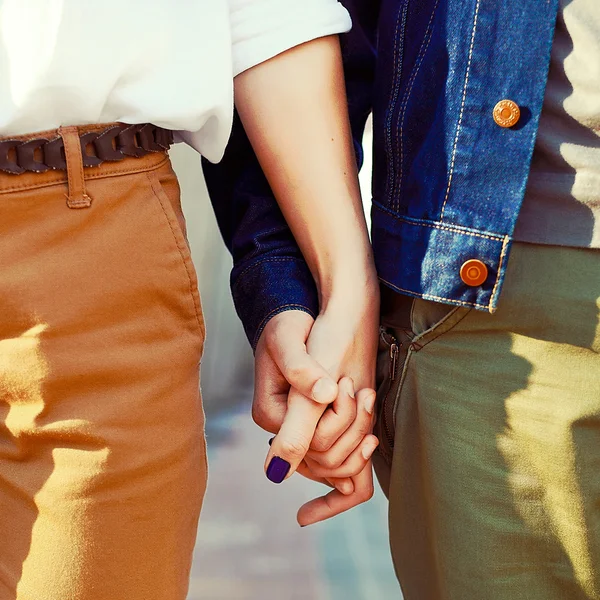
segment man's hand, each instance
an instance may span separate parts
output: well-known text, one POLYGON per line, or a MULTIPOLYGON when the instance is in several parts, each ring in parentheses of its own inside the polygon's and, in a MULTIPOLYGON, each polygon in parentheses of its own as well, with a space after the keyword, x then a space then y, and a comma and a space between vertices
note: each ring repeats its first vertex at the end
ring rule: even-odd
MULTIPOLYGON (((318 396, 320 400, 325 400, 337 406, 341 390, 322 367, 306 352, 306 343, 315 319, 303 311, 286 311, 276 316, 269 322, 258 343, 255 359, 255 386, 252 413, 254 421, 266 431, 279 434, 275 447, 276 453, 269 453, 268 462, 274 455, 284 460, 291 466, 275 482, 280 482, 296 470, 308 452, 317 424, 328 404, 309 399, 317 381, 323 381, 321 388, 331 388, 330 397, 318 396), (285 419, 286 425, 284 432, 280 431, 285 419), (297 386, 292 389, 290 379, 297 386), (297 389, 304 390, 304 395, 297 389)), ((355 490, 350 478, 332 483, 345 493, 351 493, 355 490)), ((356 412, 344 402, 340 413, 356 412)), ((303 474, 311 478, 306 468, 303 474)))
POLYGON ((377 340, 378 296, 375 290, 370 294, 365 295, 364 310, 350 311, 344 306, 327 314, 321 314, 317 320, 300 311, 290 311, 279 314, 268 325, 260 339, 256 354, 256 381, 253 415, 258 425, 272 432, 280 431, 274 440, 265 465, 270 479, 279 482, 300 467, 300 472, 310 478, 334 485, 337 489, 326 496, 305 505, 298 515, 302 525, 322 520, 367 500, 373 493, 372 471, 369 459, 377 444, 376 438, 372 436, 374 391, 362 390, 354 399, 354 389, 373 387, 375 353, 377 340), (341 380, 335 402, 330 407, 309 397, 317 379, 323 379, 323 370, 335 378, 348 374, 352 377, 341 380), (287 376, 295 382, 292 389, 287 376), (306 392, 300 394, 296 386, 306 392))

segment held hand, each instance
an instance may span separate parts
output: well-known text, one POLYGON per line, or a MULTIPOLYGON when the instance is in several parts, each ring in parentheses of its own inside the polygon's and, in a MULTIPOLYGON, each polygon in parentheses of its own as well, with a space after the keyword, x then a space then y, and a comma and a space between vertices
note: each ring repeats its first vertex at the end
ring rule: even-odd
POLYGON ((254 419, 262 427, 272 432, 280 431, 274 442, 266 463, 267 472, 278 482, 297 469, 305 476, 338 488, 326 496, 313 500, 300 509, 298 516, 299 524, 306 525, 331 517, 369 499, 374 491, 370 458, 378 442, 372 434, 374 391, 362 390, 355 395, 352 378, 341 379, 337 397, 330 407, 311 401, 293 388, 288 399, 289 384, 278 365, 285 364, 295 377, 299 387, 310 390, 325 364, 336 377, 346 370, 359 382, 367 382, 372 386, 377 338, 378 296, 375 292, 363 312, 355 313, 355 318, 348 318, 348 312, 332 310, 333 318, 321 314, 314 327, 310 315, 292 310, 275 317, 264 332, 256 352, 256 385, 253 412, 254 419), (321 344, 322 364, 310 369, 295 369, 293 356, 300 357, 309 366, 305 356, 307 345, 318 350, 321 344), (275 456, 275 471, 269 469, 275 456))
MULTIPOLYGON (((354 395, 354 389, 374 388, 375 363, 378 333, 378 295, 376 291, 365 296, 366 300, 345 300, 340 304, 331 301, 328 310, 320 314, 310 330, 304 351, 335 379, 346 377, 338 403, 349 394, 354 395)), ((324 416, 327 406, 308 399, 293 386, 288 396, 287 411, 279 432, 273 442, 265 464, 267 475, 271 480, 279 483, 296 470, 311 446, 314 450, 323 452, 332 447, 334 443, 350 425, 350 415, 344 414, 332 407, 324 416)), ((273 332, 265 329, 265 340, 280 328, 284 335, 271 337, 273 341, 269 346, 274 356, 286 356, 289 352, 289 344, 294 343, 289 328, 280 326, 283 321, 273 324, 273 332)), ((285 319, 285 312, 277 316, 285 319)))
MULTIPOLYGON (((358 392, 358 411, 352 379, 346 378, 341 380, 334 402, 329 407, 311 401, 293 389, 290 398, 290 386, 279 365, 286 365, 284 372, 293 373, 298 385, 310 390, 318 378, 322 376, 322 368, 311 358, 304 357, 306 340, 314 323, 312 317, 302 311, 288 311, 276 316, 268 325, 257 347, 255 364, 256 370, 254 398, 252 412, 255 422, 262 428, 273 433, 279 432, 276 448, 278 457, 283 458, 295 466, 304 459, 308 449, 312 447, 306 459, 315 463, 322 461, 321 473, 326 469, 345 468, 349 474, 341 479, 330 476, 329 481, 345 494, 352 493, 354 487, 349 477, 360 472, 366 463, 366 458, 361 466, 356 459, 359 453, 372 453, 377 442, 374 435, 365 440, 365 435, 371 431, 374 393, 358 392), (306 365, 304 371, 296 367, 294 356, 306 365), (347 457, 354 452, 355 456, 350 463, 344 464, 347 457), (280 431, 284 418, 287 430, 280 431), (318 436, 313 439, 316 429, 318 436)), ((308 476, 309 468, 305 465, 302 472, 308 476)))
MULTIPOLYGON (((302 311, 287 311, 274 317, 268 324, 260 339, 256 350, 255 367, 255 388, 252 412, 254 421, 262 428, 273 433, 279 433, 274 452, 269 454, 269 459, 265 468, 270 479, 278 484, 296 469, 308 451, 317 424, 327 405, 309 398, 315 388, 321 388, 317 396, 318 400, 332 402, 338 398, 338 386, 322 367, 306 352, 306 342, 314 323, 312 316, 302 311), (276 464, 286 461, 279 473, 269 469, 272 457, 277 457, 276 464), (285 431, 280 431, 287 413, 285 431), (321 392, 324 388, 330 396, 321 392), (290 381, 295 387, 291 388, 290 381)), ((351 487, 347 481, 345 489, 351 492, 351 487)))
POLYGON ((324 413, 317 427, 311 448, 319 447, 324 450, 310 449, 304 460, 313 475, 327 479, 353 477, 362 471, 378 445, 379 441, 372 433, 374 422, 374 413, 375 391, 368 389, 359 390, 355 400, 352 380, 345 378, 340 381, 340 394, 334 403, 324 413), (340 401, 346 397, 347 401, 340 401), (349 415, 351 420, 347 421, 349 415))
MULTIPOLYGON (((378 444, 377 438, 371 433, 374 423, 373 407, 375 396, 373 390, 365 389, 356 393, 356 400, 346 395, 354 409, 355 418, 350 426, 343 430, 343 426, 334 431, 331 426, 331 419, 326 419, 336 404, 342 405, 338 398, 332 407, 327 409, 318 426, 317 431, 323 423, 328 436, 327 446, 333 439, 333 443, 325 452, 310 450, 297 471, 310 479, 335 485, 336 489, 323 496, 315 499, 302 506, 297 516, 300 525, 305 526, 330 518, 369 500, 373 493, 373 473, 370 459, 378 444), (346 490, 347 482, 351 483, 351 492, 346 490)), ((340 391, 352 380, 344 379, 340 381, 340 391)))

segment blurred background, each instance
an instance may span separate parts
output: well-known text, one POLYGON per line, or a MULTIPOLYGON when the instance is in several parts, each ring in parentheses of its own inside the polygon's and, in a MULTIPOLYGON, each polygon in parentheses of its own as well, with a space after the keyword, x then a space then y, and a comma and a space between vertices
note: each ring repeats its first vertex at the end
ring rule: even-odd
MULTIPOLYGON (((262 473, 269 435, 254 424, 250 415, 253 380, 252 354, 232 304, 229 288, 231 259, 222 242, 206 191, 198 155, 186 145, 179 144, 172 151, 172 159, 181 183, 183 208, 187 219, 190 242, 197 270, 207 329, 206 349, 202 365, 202 391, 207 420, 209 483, 200 522, 188 600, 373 600, 402 598, 389 557, 387 530, 387 502, 378 488, 372 501, 332 520, 302 529, 296 523, 295 514, 302 503, 325 492, 325 488, 295 475, 281 487, 271 484, 262 473)), ((370 159, 367 155, 361 182, 365 198, 370 198, 370 159)), ((365 148, 371 148, 370 139, 365 139, 365 148)))

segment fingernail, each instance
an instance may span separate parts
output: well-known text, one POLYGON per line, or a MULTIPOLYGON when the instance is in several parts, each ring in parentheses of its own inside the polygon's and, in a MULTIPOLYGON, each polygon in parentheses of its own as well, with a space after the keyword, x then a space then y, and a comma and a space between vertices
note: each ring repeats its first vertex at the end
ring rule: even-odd
POLYGON ((366 460, 370 459, 375 450, 377 446, 371 445, 367 445, 369 446, 365 446, 362 450, 361 453, 364 459, 366 460))
POLYGON ((345 482, 340 482, 337 487, 340 492, 345 495, 349 495, 350 494, 354 491, 354 487, 352 483, 349 481, 343 481, 345 482))
POLYGON ((268 442, 269 446, 271 446, 273 441, 274 441, 275 437, 272 437, 268 442))
POLYGON ((337 387, 331 379, 324 377, 315 383, 312 389, 312 396, 315 401, 322 403, 327 403, 332 402, 335 398, 337 390, 337 387))
POLYGON ((347 392, 348 394, 351 398, 355 398, 354 385, 354 381, 350 378, 348 378, 347 385, 347 392))
POLYGON ((267 478, 274 483, 279 484, 284 480, 288 473, 291 467, 290 463, 279 457, 275 456, 271 460, 267 469, 266 474, 267 478))
POLYGON ((366 401, 365 404, 365 410, 366 410, 368 414, 373 414, 375 402, 376 400, 376 394, 373 393, 366 401))

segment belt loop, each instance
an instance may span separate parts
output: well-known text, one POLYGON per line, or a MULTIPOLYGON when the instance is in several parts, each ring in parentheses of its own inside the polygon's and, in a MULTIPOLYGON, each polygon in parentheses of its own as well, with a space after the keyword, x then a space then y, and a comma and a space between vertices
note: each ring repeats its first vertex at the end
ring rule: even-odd
POLYGON ((93 200, 86 194, 81 143, 77 126, 70 126, 68 127, 60 127, 58 131, 64 142, 64 146, 67 169, 68 186, 67 205, 70 209, 89 208, 93 200))

